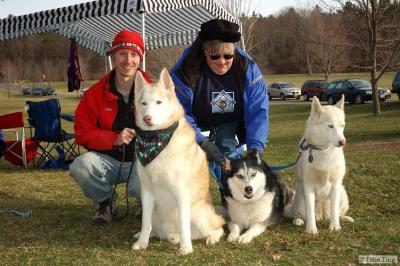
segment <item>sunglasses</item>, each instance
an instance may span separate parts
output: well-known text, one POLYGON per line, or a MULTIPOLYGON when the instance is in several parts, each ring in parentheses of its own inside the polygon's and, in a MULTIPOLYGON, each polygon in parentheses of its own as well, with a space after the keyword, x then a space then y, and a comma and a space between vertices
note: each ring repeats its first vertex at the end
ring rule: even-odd
POLYGON ((219 60, 222 56, 225 60, 229 60, 233 58, 235 56, 232 54, 224 54, 222 55, 209 55, 210 59, 214 61, 219 60))

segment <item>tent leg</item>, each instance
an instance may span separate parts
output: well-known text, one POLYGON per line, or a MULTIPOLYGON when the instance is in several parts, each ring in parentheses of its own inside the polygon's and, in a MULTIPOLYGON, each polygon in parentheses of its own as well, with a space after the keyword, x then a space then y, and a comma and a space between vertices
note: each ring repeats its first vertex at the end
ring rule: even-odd
POLYGON ((246 49, 244 39, 243 28, 241 22, 240 24, 240 31, 242 34, 240 40, 241 49, 246 52, 246 49))
MULTIPOLYGON (((142 27, 141 29, 142 37, 144 41, 144 51, 145 49, 146 51, 146 46, 145 29, 145 12, 142 12, 141 15, 141 27, 142 27)), ((145 56, 145 54, 143 50, 143 60, 142 65, 143 71, 146 71, 145 56)))
POLYGON ((111 56, 106 56, 106 73, 112 70, 113 68, 112 63, 111 56))

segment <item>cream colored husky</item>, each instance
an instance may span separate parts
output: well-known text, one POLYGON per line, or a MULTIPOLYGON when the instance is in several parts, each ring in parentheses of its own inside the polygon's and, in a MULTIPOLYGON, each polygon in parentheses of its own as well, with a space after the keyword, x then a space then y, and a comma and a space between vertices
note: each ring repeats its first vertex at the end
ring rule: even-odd
POLYGON ((343 133, 345 125, 344 102, 344 95, 341 99, 335 106, 322 106, 316 97, 313 98, 311 111, 300 146, 300 157, 296 165, 296 191, 292 208, 292 214, 294 218, 293 224, 302 225, 306 219, 306 232, 312 234, 317 234, 316 220, 329 219, 330 221, 329 229, 332 231, 337 231, 341 229, 339 217, 351 222, 354 222, 352 218, 345 215, 349 208, 348 196, 342 183, 345 173, 345 159, 343 151, 343 146, 347 143, 343 133))
POLYGON ((193 251, 191 239, 206 238, 206 244, 213 244, 218 242, 223 234, 224 219, 216 213, 212 203, 209 188, 210 175, 205 153, 195 141, 195 133, 184 117, 184 111, 175 94, 174 84, 167 70, 162 69, 158 83, 149 84, 144 80, 141 73, 137 72, 135 80, 135 111, 136 121, 138 128, 136 142, 136 151, 141 188, 142 205, 143 209, 141 230, 137 242, 133 244, 132 249, 139 250, 147 248, 150 236, 166 239, 172 243, 180 243, 180 254, 187 254, 193 251))

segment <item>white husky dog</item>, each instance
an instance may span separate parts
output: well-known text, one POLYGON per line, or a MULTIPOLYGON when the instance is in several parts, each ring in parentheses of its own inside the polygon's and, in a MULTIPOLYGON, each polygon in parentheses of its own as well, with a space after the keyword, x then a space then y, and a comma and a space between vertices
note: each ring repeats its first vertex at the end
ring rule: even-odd
POLYGON ((300 144, 300 156, 296 165, 296 190, 292 210, 292 214, 294 218, 293 224, 302 225, 306 219, 306 232, 312 234, 317 234, 316 220, 329 219, 330 221, 329 229, 332 231, 337 231, 341 229, 339 221, 339 217, 351 222, 354 222, 352 218, 345 215, 349 208, 348 196, 342 183, 345 173, 345 160, 343 150, 346 140, 343 133, 345 125, 344 102, 344 95, 341 99, 335 106, 322 106, 316 97, 313 98, 311 112, 306 125, 304 134, 300 144))
POLYGON ((180 243, 180 254, 187 254, 193 252, 191 239, 206 238, 206 244, 213 244, 219 241, 224 232, 223 227, 225 222, 221 215, 217 215, 212 204, 209 188, 210 173, 205 154, 195 140, 195 132, 186 121, 183 108, 176 97, 174 85, 168 71, 164 68, 157 83, 149 84, 144 80, 140 72, 137 72, 135 80, 135 119, 138 126, 136 144, 136 151, 141 188, 142 205, 143 209, 141 230, 137 242, 133 244, 132 249, 139 250, 147 248, 150 236, 155 236, 161 239, 166 239, 172 243, 180 243))

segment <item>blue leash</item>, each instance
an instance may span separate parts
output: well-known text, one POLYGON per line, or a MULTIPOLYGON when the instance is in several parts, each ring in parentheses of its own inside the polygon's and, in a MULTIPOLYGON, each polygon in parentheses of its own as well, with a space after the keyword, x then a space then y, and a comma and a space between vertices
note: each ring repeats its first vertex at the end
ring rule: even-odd
POLYGON ((291 167, 297 163, 297 161, 290 163, 286 165, 280 166, 270 166, 269 168, 273 171, 278 171, 283 170, 287 168, 291 167))
MULTIPOLYGON (((222 181, 222 169, 221 165, 217 165, 217 164, 213 162, 209 162, 209 164, 210 172, 214 179, 218 184, 220 188, 223 192, 224 189, 222 181)), ((245 146, 241 145, 229 154, 226 154, 226 157, 230 160, 242 158, 245 151, 245 146)), ((271 171, 278 171, 286 169, 290 167, 291 167, 297 163, 299 156, 299 154, 296 160, 297 161, 281 166, 270 166, 271 171)))
POLYGON ((32 217, 32 210, 31 210, 24 212, 19 211, 15 210, 0 210, 0 213, 11 213, 15 215, 16 216, 22 217, 25 218, 25 217, 28 218, 32 217))

